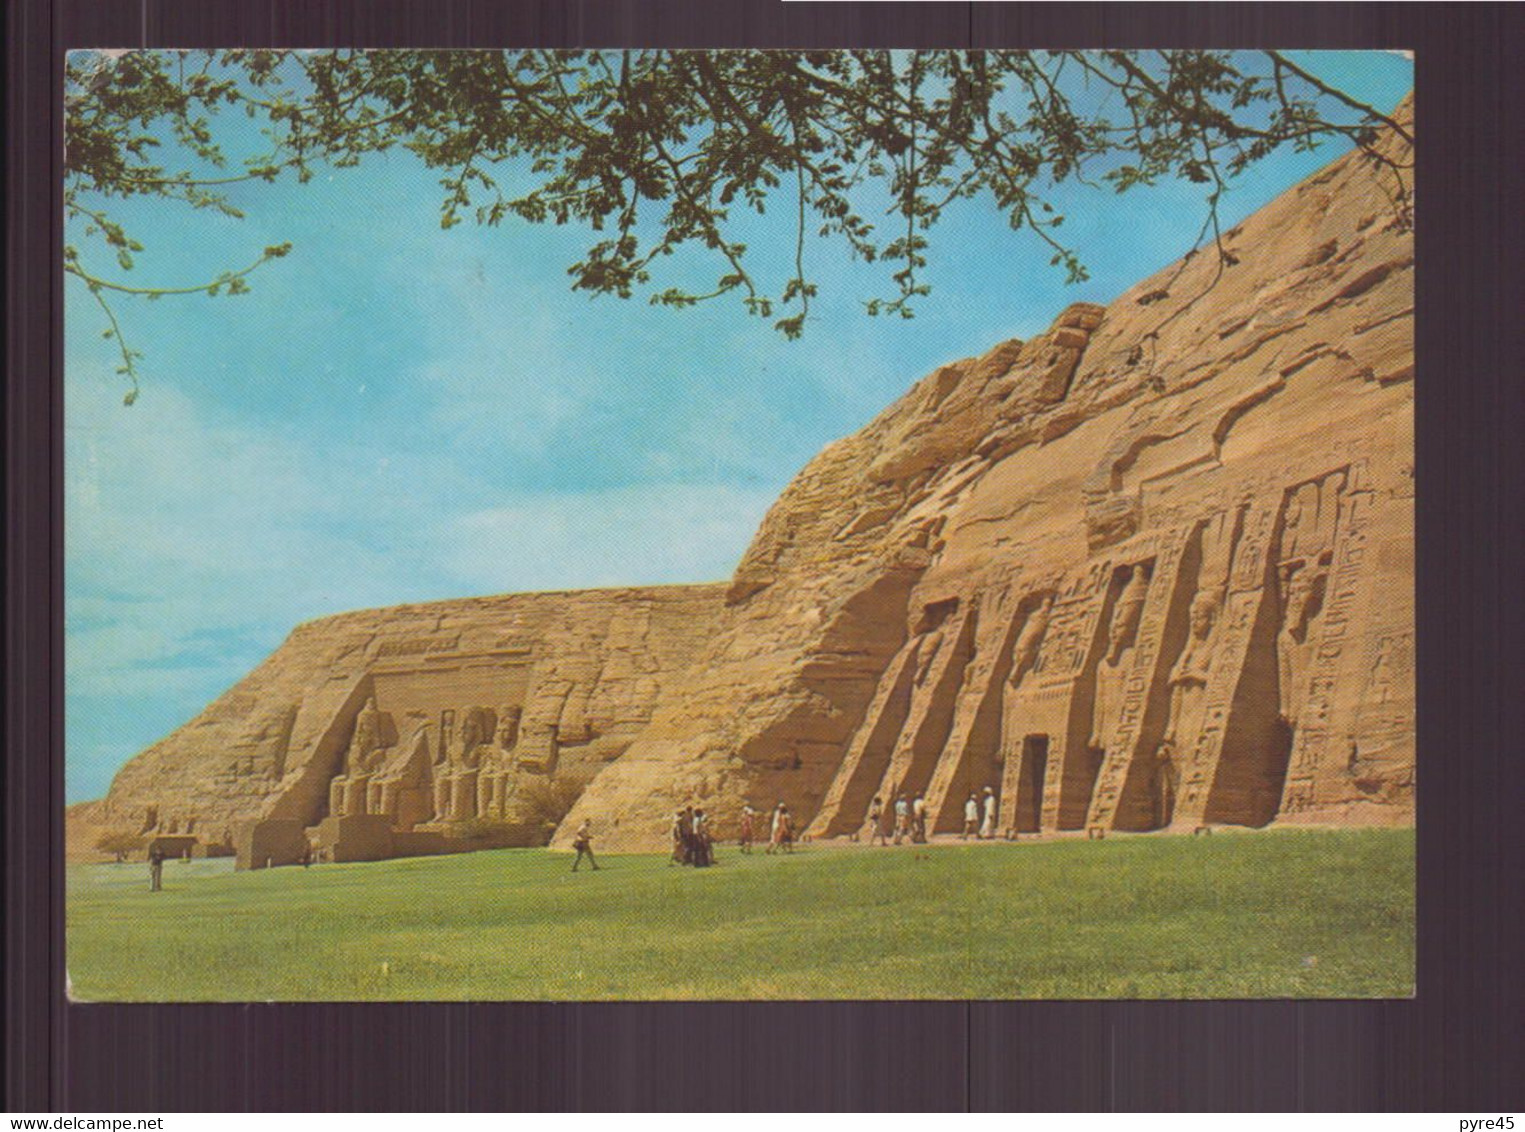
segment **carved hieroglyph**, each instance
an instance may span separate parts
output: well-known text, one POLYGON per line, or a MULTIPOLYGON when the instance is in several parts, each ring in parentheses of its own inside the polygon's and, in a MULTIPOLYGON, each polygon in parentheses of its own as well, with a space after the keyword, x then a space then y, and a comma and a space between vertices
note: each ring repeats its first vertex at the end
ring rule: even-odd
MULTIPOLYGON (((192 723, 128 763, 91 820, 217 827, 259 817, 311 823, 331 811, 382 815, 398 826, 499 818, 529 775, 589 781, 557 836, 592 818, 604 849, 663 849, 672 812, 697 802, 726 837, 745 803, 765 813, 782 801, 812 837, 860 831, 874 795, 924 792, 933 831, 959 828, 962 800, 991 788, 1009 830, 1143 830, 1281 821, 1411 822, 1413 813, 1413 237, 1367 161, 1342 157, 1222 236, 1234 265, 1200 253, 1141 283, 1106 307, 1075 303, 1045 332, 936 369, 860 432, 829 445, 793 480, 767 515, 729 583, 703 587, 517 596, 349 614, 300 628, 275 655, 192 723)), ((1406 161, 1398 138, 1383 139, 1388 155, 1406 161)))

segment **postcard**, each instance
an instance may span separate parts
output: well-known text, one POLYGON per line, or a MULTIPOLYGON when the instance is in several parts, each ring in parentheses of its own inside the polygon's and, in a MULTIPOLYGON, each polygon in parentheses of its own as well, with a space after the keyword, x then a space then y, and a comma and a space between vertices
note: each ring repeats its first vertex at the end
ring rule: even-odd
POLYGON ((1413 59, 1401 52, 107 50, 72 52, 65 82, 67 967, 76 1001, 1395 998, 1414 994, 1415 771, 1413 59))

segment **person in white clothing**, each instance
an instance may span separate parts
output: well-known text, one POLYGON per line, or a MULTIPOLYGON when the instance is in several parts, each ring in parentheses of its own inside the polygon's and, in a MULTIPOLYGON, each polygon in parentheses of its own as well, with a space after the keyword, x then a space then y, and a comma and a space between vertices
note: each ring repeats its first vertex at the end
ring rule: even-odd
POLYGON ((979 820, 979 805, 975 794, 971 793, 966 801, 964 809, 964 824, 962 839, 966 840, 977 831, 979 820))
POLYGON ((984 790, 984 795, 982 800, 983 816, 979 835, 981 839, 993 839, 995 832, 997 817, 997 800, 992 788, 988 786, 984 790))
POLYGON ((781 800, 774 811, 769 845, 765 853, 772 854, 776 851, 783 852, 792 852, 793 831, 791 818, 785 805, 781 800))

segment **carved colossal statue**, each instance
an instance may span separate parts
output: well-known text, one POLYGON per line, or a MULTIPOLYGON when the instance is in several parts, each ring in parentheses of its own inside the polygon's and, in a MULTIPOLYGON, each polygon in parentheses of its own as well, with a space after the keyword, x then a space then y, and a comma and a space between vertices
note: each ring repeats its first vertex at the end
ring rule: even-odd
POLYGON ((1280 717, 1291 727, 1297 724, 1312 643, 1311 627, 1319 612, 1316 601, 1318 576, 1311 567, 1295 569, 1288 582, 1286 605, 1282 626, 1277 639, 1279 670, 1280 717))
POLYGON ((329 812, 336 817, 369 813, 369 788, 372 776, 381 761, 381 716, 373 697, 368 697, 357 717, 343 764, 343 772, 332 779, 330 787, 329 812))
POLYGON ((1040 650, 1050 619, 1054 598, 1052 592, 1044 595, 1040 603, 1028 616, 1013 648, 1011 670, 1008 681, 1011 688, 1019 689, 1027 678, 1036 668, 1040 650))
POLYGON ((497 804, 496 794, 501 778, 500 768, 495 750, 489 749, 480 766, 476 785, 475 814, 481 818, 494 818, 501 817, 501 806, 497 804))
POLYGON ((395 818, 397 813, 398 794, 400 783, 395 775, 389 775, 383 778, 379 776, 373 778, 369 788, 367 805, 369 813, 388 816, 395 818))
POLYGON ((1154 826, 1162 829, 1171 823, 1181 772, 1181 756, 1195 743, 1203 722, 1207 684, 1211 673, 1215 647, 1214 633, 1220 616, 1221 596, 1215 588, 1197 591, 1190 605, 1190 626, 1188 638, 1169 675, 1170 707, 1165 731, 1157 748, 1151 774, 1154 826))
POLYGON ((1214 650, 1213 634, 1218 621, 1221 599, 1215 591, 1199 591, 1193 598, 1190 609, 1190 629, 1187 641, 1169 675, 1170 711, 1163 739, 1178 748, 1194 743, 1202 722, 1206 688, 1212 667, 1214 650))
POLYGON ((466 820, 477 816, 477 787, 485 731, 481 709, 471 709, 465 713, 458 736, 450 746, 446 761, 435 765, 434 806, 436 820, 466 820))
POLYGON ((511 751, 517 744, 523 708, 516 706, 504 706, 499 713, 498 721, 497 742, 499 749, 505 752, 511 751))
POLYGON ((915 676, 913 681, 918 685, 923 684, 930 673, 931 668, 943 642, 943 630, 939 628, 924 635, 918 647, 915 676))
POLYGON ((380 736, 379 713, 376 708, 374 696, 370 696, 366 701, 357 717, 349 750, 351 765, 355 765, 355 759, 360 760, 363 769, 371 769, 364 765, 380 745, 380 736))
POLYGON ((383 759, 378 759, 379 764, 372 773, 368 798, 368 814, 385 816, 407 827, 421 816, 417 793, 426 783, 425 767, 429 758, 430 736, 428 724, 415 721, 406 737, 383 759))
POLYGON ((1133 652, 1148 586, 1148 576, 1142 565, 1133 567, 1129 580, 1117 598, 1109 628, 1106 652, 1097 667, 1092 727, 1088 746, 1103 752, 1111 746, 1121 708, 1125 681, 1132 662, 1133 652))
POLYGON ((485 736, 481 716, 478 711, 471 711, 466 717, 458 743, 452 754, 452 765, 469 770, 476 769, 480 763, 482 744, 485 736))
POLYGON ((508 802, 514 791, 516 784, 513 750, 517 746, 522 707, 504 705, 498 712, 496 734, 492 742, 481 747, 481 761, 478 771, 476 808, 478 817, 501 818, 505 816, 508 802))

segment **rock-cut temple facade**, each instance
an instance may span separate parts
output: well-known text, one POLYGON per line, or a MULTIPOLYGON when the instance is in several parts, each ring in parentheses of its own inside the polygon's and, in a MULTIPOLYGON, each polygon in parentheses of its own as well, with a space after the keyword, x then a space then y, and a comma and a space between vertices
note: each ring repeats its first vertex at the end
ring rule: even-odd
POLYGON ((1207 247, 1103 306, 1073 304, 1034 340, 1012 340, 926 376, 861 432, 830 445, 799 473, 769 512, 731 580, 711 585, 515 595, 344 614, 302 625, 271 657, 185 726, 133 758, 87 815, 91 822, 236 846, 243 864, 283 863, 312 843, 349 859, 542 840, 545 813, 563 813, 555 843, 591 818, 602 849, 664 849, 674 809, 701 803, 724 835, 744 803, 765 811, 783 801, 812 838, 860 833, 874 797, 923 794, 933 832, 958 830, 969 793, 995 792, 1002 832, 1186 831, 1214 825, 1409 824, 1414 816, 1413 243, 1410 218, 1393 204, 1389 170, 1349 155, 1306 180, 1224 235, 1227 263, 1207 247))

